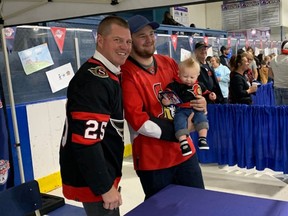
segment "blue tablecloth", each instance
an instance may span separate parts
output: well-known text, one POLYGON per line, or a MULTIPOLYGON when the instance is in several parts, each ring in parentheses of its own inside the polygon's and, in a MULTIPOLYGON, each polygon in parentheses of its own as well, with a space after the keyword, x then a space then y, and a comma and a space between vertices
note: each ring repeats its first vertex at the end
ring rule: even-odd
POLYGON ((246 216, 284 216, 288 216, 288 203, 283 201, 272 200, 252 197, 219 192, 212 191, 182 186, 170 185, 159 192, 126 214, 125 216, 184 216, 246 216))

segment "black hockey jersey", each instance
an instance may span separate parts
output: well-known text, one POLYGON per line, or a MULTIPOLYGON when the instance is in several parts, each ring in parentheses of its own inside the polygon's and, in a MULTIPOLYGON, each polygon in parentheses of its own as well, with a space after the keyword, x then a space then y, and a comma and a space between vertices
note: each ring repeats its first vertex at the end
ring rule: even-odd
POLYGON ((120 180, 121 174, 124 147, 123 136, 123 130, 124 122, 123 117, 122 96, 119 81, 117 76, 111 72, 98 60, 92 58, 85 62, 81 67, 70 82, 67 92, 66 122, 63 133, 62 141, 60 149, 60 169, 63 186, 63 193, 66 198, 84 202, 102 201, 101 194, 105 193, 110 190, 113 184, 117 187, 120 180))

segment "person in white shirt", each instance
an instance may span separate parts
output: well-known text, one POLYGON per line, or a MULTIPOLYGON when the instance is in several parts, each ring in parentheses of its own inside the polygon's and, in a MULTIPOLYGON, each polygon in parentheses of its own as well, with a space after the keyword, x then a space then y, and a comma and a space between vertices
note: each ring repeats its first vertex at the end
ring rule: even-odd
POLYGON ((274 58, 270 63, 274 76, 274 84, 275 104, 278 105, 288 105, 288 69, 287 71, 288 65, 288 40, 284 40, 281 45, 281 54, 274 58))
POLYGON ((220 62, 220 58, 217 56, 213 56, 210 60, 211 65, 213 68, 215 72, 215 74, 219 83, 220 88, 224 99, 223 98, 223 103, 228 103, 229 88, 230 80, 230 69, 226 66, 221 64, 220 62))

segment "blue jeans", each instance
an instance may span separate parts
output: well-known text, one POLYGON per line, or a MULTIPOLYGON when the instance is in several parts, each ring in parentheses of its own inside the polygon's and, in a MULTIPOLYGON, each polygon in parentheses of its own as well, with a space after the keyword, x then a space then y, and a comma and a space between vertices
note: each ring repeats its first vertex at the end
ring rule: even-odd
POLYGON ((207 116, 202 112, 196 111, 191 108, 183 108, 177 107, 176 110, 174 118, 174 124, 175 132, 182 130, 186 130, 187 128, 187 118, 192 114, 190 113, 194 112, 194 115, 192 121, 194 125, 196 130, 198 131, 205 128, 206 129, 208 129, 208 123, 207 116))
POLYGON ((157 170, 141 171, 140 170, 136 171, 137 174, 140 179, 143 190, 145 194, 145 199, 147 199, 161 190, 170 184, 174 184, 179 185, 200 188, 204 189, 204 184, 201 170, 198 162, 198 158, 196 152, 193 156, 186 161, 176 166, 169 168, 157 170))
POLYGON ((275 105, 288 105, 288 88, 280 88, 274 87, 275 103, 275 105))

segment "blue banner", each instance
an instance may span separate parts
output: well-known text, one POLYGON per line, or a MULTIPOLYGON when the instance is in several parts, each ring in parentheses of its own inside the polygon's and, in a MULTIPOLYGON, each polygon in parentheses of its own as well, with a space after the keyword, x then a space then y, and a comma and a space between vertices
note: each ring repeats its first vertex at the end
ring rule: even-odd
POLYGON ((10 148, 9 141, 8 132, 5 115, 5 108, 3 105, 1 98, 2 94, 0 97, 0 191, 2 191, 12 186, 13 186, 13 178, 11 169, 12 163, 11 149, 10 148))

